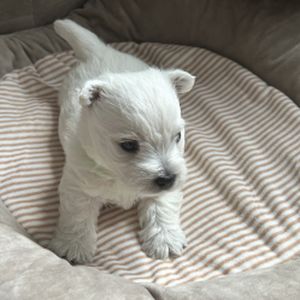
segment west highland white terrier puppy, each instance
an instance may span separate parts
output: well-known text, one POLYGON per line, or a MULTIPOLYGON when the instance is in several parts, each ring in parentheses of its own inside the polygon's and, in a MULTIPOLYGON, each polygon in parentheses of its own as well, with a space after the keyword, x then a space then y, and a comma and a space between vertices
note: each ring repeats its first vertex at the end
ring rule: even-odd
POLYGON ((178 94, 185 93, 193 88, 195 77, 182 70, 162 70, 149 66, 139 59, 116 50, 105 44, 94 34, 70 20, 59 20, 54 23, 56 32, 72 46, 79 61, 66 77, 62 85, 59 96, 60 111, 59 124, 59 135, 66 157, 63 173, 59 188, 60 202, 60 216, 55 234, 49 245, 51 250, 70 261, 77 263, 85 263, 91 261, 96 251, 96 223, 100 208, 108 202, 127 209, 137 204, 139 221, 141 229, 139 234, 143 249, 148 256, 161 259, 180 255, 186 243, 185 236, 180 225, 180 209, 182 197, 181 191, 186 175, 186 168, 184 158, 184 121, 181 116, 178 94))

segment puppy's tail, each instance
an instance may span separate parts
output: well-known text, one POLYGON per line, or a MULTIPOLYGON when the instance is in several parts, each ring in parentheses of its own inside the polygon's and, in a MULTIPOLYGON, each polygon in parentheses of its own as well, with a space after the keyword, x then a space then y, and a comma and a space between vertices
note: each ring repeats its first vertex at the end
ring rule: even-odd
POLYGON ((57 34, 67 41, 75 52, 76 57, 80 59, 80 60, 84 60, 101 52, 106 46, 95 34, 79 25, 71 20, 66 19, 64 20, 58 20, 54 22, 54 28, 57 34))

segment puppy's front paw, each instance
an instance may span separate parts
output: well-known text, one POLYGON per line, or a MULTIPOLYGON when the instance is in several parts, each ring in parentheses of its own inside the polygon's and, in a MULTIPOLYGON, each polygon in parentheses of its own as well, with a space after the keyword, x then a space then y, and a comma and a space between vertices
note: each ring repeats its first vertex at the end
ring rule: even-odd
POLYGON ((99 82, 95 80, 89 80, 91 81, 87 81, 84 86, 80 92, 79 98, 80 100, 80 104, 84 106, 89 106, 95 101, 100 99, 100 94, 101 90, 100 89, 99 82))
POLYGON ((166 259, 169 257, 173 257, 180 256, 183 250, 186 246, 186 240, 185 236, 183 232, 180 228, 174 229, 167 229, 161 228, 157 229, 153 228, 144 232, 143 229, 140 233, 140 237, 142 241, 142 249, 149 257, 159 259, 166 259))
POLYGON ((93 258, 96 251, 96 237, 91 235, 88 237, 70 239, 70 238, 62 234, 58 234, 49 242, 48 248, 62 258, 66 258, 69 262, 77 264, 82 264, 91 262, 93 258))

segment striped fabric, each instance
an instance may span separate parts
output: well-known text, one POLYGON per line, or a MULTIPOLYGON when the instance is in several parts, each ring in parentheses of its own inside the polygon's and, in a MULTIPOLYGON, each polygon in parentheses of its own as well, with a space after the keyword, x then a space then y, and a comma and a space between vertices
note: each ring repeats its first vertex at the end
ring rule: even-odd
MULTIPOLYGON (((203 49, 171 45, 123 43, 115 46, 123 51, 135 54, 149 63, 163 67, 182 68, 197 76, 197 83, 192 92, 182 98, 181 105, 187 124, 187 138, 186 155, 189 171, 189 177, 184 190, 185 195, 182 210, 182 224, 188 240, 188 246, 181 257, 169 261, 151 260, 141 250, 137 239, 138 225, 135 208, 127 211, 113 207, 104 209, 98 221, 98 250, 92 266, 101 270, 119 275, 138 282, 154 282, 164 285, 171 285, 211 278, 229 273, 270 266, 290 259, 300 252, 300 110, 286 96, 234 62, 203 49)), ((57 92, 64 76, 75 61, 71 51, 46 57, 33 65, 6 75, 0 82, 0 159, 1 197, 16 219, 41 245, 46 246, 53 233, 58 216, 58 200, 57 187, 60 179, 64 158, 57 134, 57 125, 59 109, 57 105, 57 92)))

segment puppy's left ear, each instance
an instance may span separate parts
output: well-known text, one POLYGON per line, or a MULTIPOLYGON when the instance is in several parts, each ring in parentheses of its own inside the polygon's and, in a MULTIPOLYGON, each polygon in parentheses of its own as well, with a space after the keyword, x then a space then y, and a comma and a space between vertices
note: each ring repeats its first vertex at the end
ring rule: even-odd
POLYGON ((166 71, 167 74, 176 90, 179 94, 185 93, 190 91, 194 85, 196 77, 187 72, 180 69, 175 69, 177 70, 170 70, 166 71))
POLYGON ((90 80, 88 81, 87 81, 82 89, 81 89, 79 97, 80 103, 83 106, 91 106, 94 102, 99 101, 100 101, 103 95, 103 89, 104 83, 99 80, 90 80))

